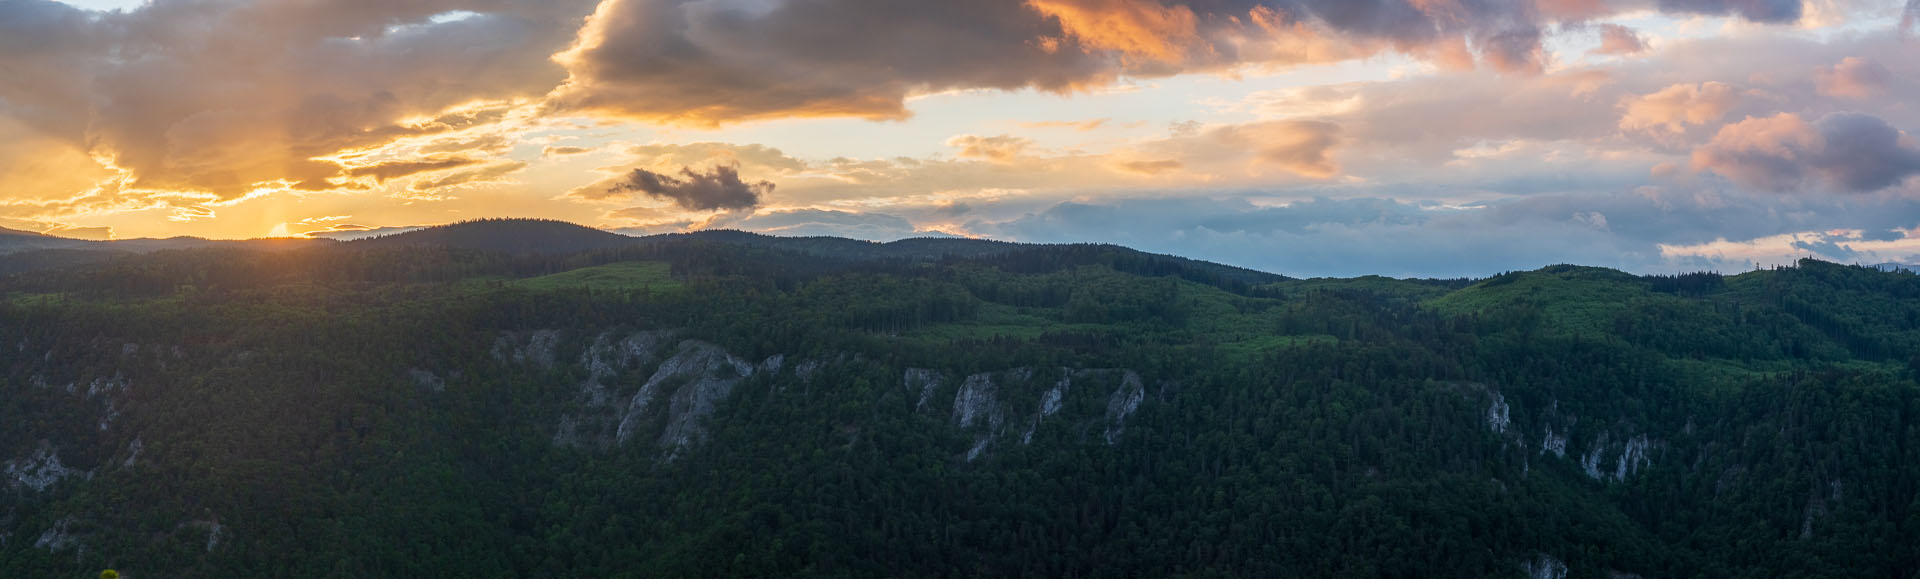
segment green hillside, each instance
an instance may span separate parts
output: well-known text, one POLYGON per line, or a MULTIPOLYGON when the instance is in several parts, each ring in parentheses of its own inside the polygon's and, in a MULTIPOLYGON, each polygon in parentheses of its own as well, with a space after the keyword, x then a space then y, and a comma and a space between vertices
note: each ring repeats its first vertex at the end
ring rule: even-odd
POLYGON ((0 577, 94 576, 109 566, 130 576, 839 577, 1633 577, 1913 577, 1920 555, 1920 276, 1818 262, 1733 276, 1646 277, 1566 265, 1478 280, 1296 280, 1106 246, 864 245, 816 240, 789 247, 684 236, 566 251, 530 251, 524 241, 488 241, 496 249, 412 243, 346 244, 280 253, 196 249, 90 260, 0 277, 0 577))

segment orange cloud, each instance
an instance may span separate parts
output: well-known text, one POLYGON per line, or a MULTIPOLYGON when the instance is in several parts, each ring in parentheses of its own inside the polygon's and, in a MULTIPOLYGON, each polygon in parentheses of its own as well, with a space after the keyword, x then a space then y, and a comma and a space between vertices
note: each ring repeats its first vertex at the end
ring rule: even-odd
POLYGON ((1112 50, 1127 56, 1145 58, 1165 63, 1176 63, 1185 59, 1188 50, 1200 42, 1194 12, 1185 5, 1165 6, 1153 0, 1028 0, 1029 5, 1043 14, 1058 20, 1064 33, 1079 40, 1082 46, 1096 50, 1112 50))
POLYGON ((1118 161, 1114 166, 1121 171, 1151 176, 1179 170, 1185 167, 1185 163, 1175 159, 1160 159, 1156 160, 1118 161))
POLYGON ((430 160, 390 162, 350 168, 344 171, 345 176, 357 178, 364 177, 373 179, 377 183, 383 183, 389 180, 423 173, 447 170, 476 164, 481 161, 469 158, 447 158, 430 160))
MULTIPOLYGON (((1046 121, 1021 123, 1021 128, 1037 129, 1064 128, 1084 132, 1089 132, 1105 128, 1112 119, 1101 118, 1081 121, 1046 121)), ((1120 126, 1131 128, 1141 126, 1141 123, 1128 123, 1120 126)))
POLYGON ((1688 125, 1703 125, 1719 120, 1739 104, 1741 93, 1734 87, 1720 82, 1708 82, 1700 84, 1677 84, 1651 94, 1626 100, 1625 105, 1626 111, 1619 124, 1620 128, 1627 131, 1664 131, 1670 134, 1684 133, 1688 125))
POLYGON ((1875 97, 1885 93, 1893 75, 1887 68, 1872 60, 1850 56, 1831 67, 1824 67, 1816 72, 1816 88, 1821 95, 1853 99, 1865 99, 1875 97))
POLYGON ((1032 145, 1032 140, 1008 135, 986 137, 972 135, 959 135, 948 140, 946 145, 962 149, 958 155, 963 158, 980 159, 1001 163, 1013 161, 1032 145))

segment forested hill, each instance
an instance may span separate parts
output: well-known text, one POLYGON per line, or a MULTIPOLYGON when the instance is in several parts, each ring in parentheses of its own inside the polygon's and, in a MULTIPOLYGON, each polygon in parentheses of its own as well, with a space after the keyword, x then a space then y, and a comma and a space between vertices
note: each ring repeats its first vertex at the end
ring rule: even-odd
POLYGON ((579 247, 532 246, 459 231, 268 252, 235 245, 75 260, 35 251, 39 263, 0 280, 0 577, 90 577, 109 567, 132 577, 606 576, 1063 577, 1914 577, 1920 551, 1920 275, 1814 261, 1737 275, 1641 276, 1565 265, 1477 280, 1293 279, 1101 245, 1039 246, 933 239, 886 244, 715 233, 620 240, 551 225, 579 247))

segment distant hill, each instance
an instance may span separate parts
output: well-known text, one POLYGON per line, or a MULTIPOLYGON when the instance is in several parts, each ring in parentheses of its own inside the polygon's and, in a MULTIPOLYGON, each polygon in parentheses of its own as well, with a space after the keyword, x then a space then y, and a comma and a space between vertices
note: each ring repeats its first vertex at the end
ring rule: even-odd
POLYGON ((0 275, 23 272, 102 263, 124 256, 162 251, 210 248, 222 248, 258 251, 282 251, 334 244, 333 240, 292 238, 240 240, 212 240, 194 237, 177 237, 161 239, 144 238, 112 241, 93 241, 72 239, 0 228, 0 275))
POLYGON ((4 228, 0 228, 0 254, 46 249, 74 248, 86 246, 89 242, 78 240, 56 237, 37 233, 4 228))
POLYGON ((1288 280, 1284 276, 1174 256, 1152 254, 1114 245, 1042 245, 964 238, 913 238, 884 243, 835 237, 780 237, 735 230, 714 230, 632 237, 562 221, 530 219, 483 219, 346 242, 346 248, 421 246, 446 247, 525 254, 552 255, 628 247, 655 247, 693 242, 768 249, 836 261, 930 260, 1015 256, 1028 251, 1048 254, 1043 260, 1054 266, 1102 263, 1119 259, 1135 264, 1129 271, 1171 274, 1183 271, 1182 277, 1257 285, 1288 280))
POLYGON ((756 247, 765 247, 823 257, 860 261, 883 259, 937 259, 947 257, 978 257, 1005 253, 1034 245, 990 240, 959 238, 913 238, 884 243, 836 237, 779 237, 735 230, 706 230, 681 234, 663 234, 641 238, 651 243, 691 240, 756 247))
POLYGON ((1889 272, 1897 272, 1902 271, 1912 273, 1920 273, 1920 265, 1906 264, 1894 262, 1888 262, 1870 266, 1877 270, 1889 272))
POLYGON ((357 248, 420 246, 446 247, 515 253, 558 254, 635 245, 639 239, 562 221, 527 219, 485 219, 451 224, 391 235, 347 242, 346 247, 357 248))

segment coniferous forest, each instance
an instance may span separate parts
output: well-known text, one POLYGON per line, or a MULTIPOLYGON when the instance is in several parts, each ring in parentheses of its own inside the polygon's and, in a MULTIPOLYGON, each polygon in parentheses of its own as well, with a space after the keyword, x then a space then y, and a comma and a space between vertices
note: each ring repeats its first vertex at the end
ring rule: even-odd
POLYGON ((0 577, 92 577, 111 567, 127 577, 1703 577, 1920 577, 1920 275, 1814 261, 1732 275, 1645 276, 1567 265, 1467 280, 1297 279, 1102 245, 1045 246, 931 238, 886 244, 719 233, 619 240, 561 223, 476 222, 373 240, 258 249, 239 245, 131 253, 39 248, 0 256, 0 577))

